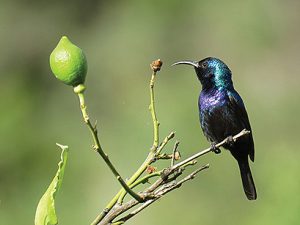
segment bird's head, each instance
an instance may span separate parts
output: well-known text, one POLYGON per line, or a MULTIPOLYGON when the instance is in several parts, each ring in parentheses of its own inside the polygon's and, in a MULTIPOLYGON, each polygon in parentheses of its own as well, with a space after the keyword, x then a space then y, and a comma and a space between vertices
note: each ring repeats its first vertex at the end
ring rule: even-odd
POLYGON ((211 57, 209 57, 199 61, 189 61, 191 60, 180 61, 173 64, 174 65, 184 64, 193 66, 196 72, 197 76, 201 83, 204 89, 206 89, 212 87, 223 88, 232 87, 231 72, 227 65, 222 61, 219 59, 211 57))

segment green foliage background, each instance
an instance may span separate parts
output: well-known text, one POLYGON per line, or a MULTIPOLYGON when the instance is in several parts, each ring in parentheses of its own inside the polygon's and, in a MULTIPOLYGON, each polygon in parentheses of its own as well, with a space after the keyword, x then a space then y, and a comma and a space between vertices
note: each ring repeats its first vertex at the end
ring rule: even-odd
POLYGON ((76 97, 70 88, 57 81, 51 73, 48 62, 50 53, 62 35, 66 35, 86 52, 89 65, 87 80, 87 101, 92 118, 97 118, 103 147, 124 176, 130 176, 145 157, 152 142, 152 126, 148 108, 149 99, 148 86, 150 75, 149 62, 160 57, 164 62, 164 66, 158 78, 156 89, 158 117, 161 123, 161 135, 165 136, 172 130, 176 131, 177 138, 181 141, 181 154, 185 157, 209 145, 202 134, 198 121, 197 100, 200 86, 192 69, 187 67, 169 67, 172 62, 184 59, 201 59, 208 56, 216 56, 223 59, 232 69, 235 85, 245 101, 252 125, 256 147, 256 160, 252 167, 258 193, 258 201, 248 202, 243 193, 237 165, 227 151, 217 155, 211 154, 202 158, 200 163, 211 163, 211 168, 196 179, 149 208, 127 224, 170 224, 209 225, 256 224, 291 225, 300 223, 300 188, 299 139, 300 91, 299 85, 300 19, 300 2, 295 0, 211 1, 188 0, 160 1, 33 1, 16 1, 2 0, 0 4, 0 76, 1 80, 0 103, 0 223, 5 225, 20 224, 33 224, 35 209, 39 200, 55 173, 60 153, 55 145, 56 141, 70 146, 70 152, 63 185, 56 202, 60 224, 89 224, 120 187, 100 158, 90 149, 92 141, 81 117, 76 97))

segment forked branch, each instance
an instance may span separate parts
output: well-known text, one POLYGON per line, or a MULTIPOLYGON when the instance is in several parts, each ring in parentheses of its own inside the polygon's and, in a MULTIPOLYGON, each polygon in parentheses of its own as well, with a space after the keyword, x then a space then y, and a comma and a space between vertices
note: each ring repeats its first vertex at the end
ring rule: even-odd
MULTIPOLYGON (((125 203, 121 204, 116 204, 108 214, 97 225, 117 225, 125 223, 128 220, 136 215, 166 194, 176 189, 181 187, 183 183, 193 179, 200 172, 204 170, 209 168, 209 164, 207 164, 195 170, 195 171, 178 181, 175 179, 181 176, 184 170, 187 166, 196 164, 196 159, 214 150, 214 147, 209 147, 170 167, 166 168, 161 172, 160 176, 151 186, 147 188, 143 191, 138 194, 144 198, 144 199, 148 199, 137 208, 130 212, 126 215, 116 221, 114 221, 117 217, 131 209, 139 204, 138 200, 132 199, 125 203)), ((233 141, 237 141, 240 138, 250 133, 250 131, 244 129, 239 133, 233 136, 233 141)), ((221 147, 227 143, 229 136, 214 146, 221 147)))
MULTIPOLYGON (((181 187, 183 183, 193 179, 199 172, 209 168, 209 165, 202 166, 191 173, 182 178, 184 170, 189 166, 193 166, 197 163, 196 159, 212 151, 217 147, 217 148, 221 147, 228 142, 229 137, 218 143, 214 146, 198 152, 188 158, 176 163, 175 160, 180 160, 180 154, 178 150, 179 142, 175 142, 173 150, 171 154, 163 153, 165 147, 174 137, 176 133, 172 132, 159 143, 159 124, 156 113, 155 108, 154 88, 157 72, 161 69, 162 63, 160 60, 156 60, 150 65, 153 72, 151 76, 149 87, 150 89, 150 103, 149 108, 153 124, 153 144, 145 160, 137 170, 128 180, 125 187, 118 192, 97 217, 91 225, 118 225, 124 223, 139 213, 165 195, 174 190, 181 187), (157 171, 150 165, 161 159, 170 160, 170 166, 157 171), (141 184, 149 183, 151 179, 156 179, 153 183, 142 191, 136 194, 132 189, 141 184), (124 201, 126 193, 130 194, 132 198, 125 202, 124 201), (143 175, 146 170, 147 170, 149 174, 143 175), (139 198, 135 198, 137 194, 139 198), (143 201, 139 201, 141 197, 143 201)), ((243 130, 231 138, 231 140, 236 141, 241 137, 250 133, 250 131, 243 130)))

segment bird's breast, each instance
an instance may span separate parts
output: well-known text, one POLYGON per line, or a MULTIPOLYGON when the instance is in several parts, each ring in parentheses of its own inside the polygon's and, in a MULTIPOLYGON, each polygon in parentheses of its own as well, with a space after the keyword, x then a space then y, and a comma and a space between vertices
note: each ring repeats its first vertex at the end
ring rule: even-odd
POLYGON ((207 91, 202 91, 199 97, 199 107, 200 111, 207 111, 208 113, 216 109, 217 108, 224 106, 224 104, 226 104, 228 98, 226 94, 226 92, 217 90, 213 90, 206 92, 207 91))
POLYGON ((199 113, 201 126, 204 133, 207 138, 211 141, 218 141, 223 140, 226 136, 233 123, 230 118, 232 113, 228 105, 229 101, 226 92, 215 90, 217 91, 205 92, 201 92, 199 99, 199 113))

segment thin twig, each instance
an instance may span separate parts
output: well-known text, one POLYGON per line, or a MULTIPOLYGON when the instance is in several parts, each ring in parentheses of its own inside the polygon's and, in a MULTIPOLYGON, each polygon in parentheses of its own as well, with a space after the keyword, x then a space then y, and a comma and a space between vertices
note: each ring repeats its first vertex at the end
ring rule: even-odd
MULTIPOLYGON (((137 180, 129 186, 131 187, 129 188, 133 188, 139 185, 140 184, 147 182, 150 178, 158 176, 160 176, 160 175, 162 171, 157 171, 159 172, 155 172, 147 175, 137 180)), ((118 200, 118 204, 122 204, 123 201, 126 194, 126 192, 122 192, 119 197, 118 200)))
POLYGON ((159 123, 157 119, 155 108, 154 90, 154 85, 156 76, 156 72, 154 70, 152 74, 149 87, 150 87, 150 102, 149 109, 152 117, 153 123, 153 140, 152 151, 156 151, 157 148, 159 143, 159 123))
MULTIPOLYGON (((160 71, 162 65, 162 61, 160 59, 153 61, 150 65, 150 66, 153 72, 151 76, 150 83, 149 82, 150 96, 150 103, 149 110, 150 110, 153 123, 153 144, 149 153, 147 157, 140 167, 137 170, 130 178, 127 182, 129 186, 139 178, 147 168, 154 160, 155 158, 156 150, 158 149, 159 137, 159 123, 157 119, 155 108, 154 89, 155 78, 158 71, 160 71)), ((120 202, 122 201, 125 195, 124 194, 124 189, 121 189, 106 206, 101 212, 94 220, 91 224, 91 225, 95 225, 99 223, 109 212, 112 208, 117 202, 120 196, 122 196, 122 198, 118 201, 120 202)), ((170 138, 166 138, 163 147, 162 144, 159 148, 161 151, 163 148, 172 137, 170 138)))
POLYGON ((99 140, 96 126, 92 126, 87 111, 87 106, 86 106, 83 92, 79 92, 81 93, 77 93, 79 98, 80 106, 82 113, 83 118, 85 123, 86 123, 92 135, 94 142, 94 150, 101 156, 112 172, 121 185, 131 196, 137 200, 137 201, 141 202, 144 200, 140 196, 130 189, 112 163, 109 159, 107 154, 104 152, 102 148, 99 140))
MULTIPOLYGON (((175 165, 174 164, 174 169, 176 169, 188 162, 189 162, 199 157, 212 151, 213 149, 212 145, 211 147, 208 148, 195 154, 188 158, 175 165)), ((247 135, 251 132, 243 128, 243 130, 242 131, 234 136, 233 135, 233 140, 235 143, 237 139, 245 135, 247 135)), ((216 144, 215 147, 218 148, 222 146, 228 142, 228 140, 229 136, 222 141, 216 144)))
POLYGON ((162 143, 161 143, 157 149, 155 154, 157 155, 155 156, 158 156, 170 140, 175 137, 175 132, 172 131, 168 136, 166 136, 162 143))
POLYGON ((159 123, 157 119, 155 108, 154 88, 156 73, 161 69, 163 62, 159 59, 154 61, 150 64, 150 66, 153 72, 151 78, 149 87, 150 89, 150 102, 149 109, 152 117, 153 125, 153 142, 152 151, 156 151, 157 148, 159 143, 159 123))
MULTIPOLYGON (((144 164, 143 165, 143 170, 138 170, 132 177, 135 179, 130 179, 128 183, 129 185, 137 179, 146 169, 150 164, 154 162, 156 157, 162 150, 169 141, 173 138, 174 138, 175 134, 174 132, 171 132, 163 141, 159 146, 159 124, 156 113, 155 106, 154 89, 155 79, 158 71, 160 71, 162 65, 162 61, 159 59, 154 61, 150 64, 150 66, 153 72, 151 76, 150 83, 149 82, 150 96, 150 102, 149 109, 151 114, 153 125, 153 144, 150 150, 150 152, 148 156, 149 160, 144 164)), ((126 192, 122 191, 123 192, 119 195, 118 202, 120 204, 122 203, 124 198, 126 194, 126 192)))
POLYGON ((197 174, 198 173, 203 170, 209 168, 209 167, 208 163, 207 165, 201 167, 196 170, 181 180, 177 182, 173 182, 169 184, 164 186, 160 189, 155 192, 154 195, 155 197, 145 202, 139 207, 127 215, 121 218, 117 221, 111 224, 121 224, 125 222, 131 218, 136 215, 140 212, 159 199, 169 192, 177 188, 178 188, 184 183, 194 178, 197 174))

